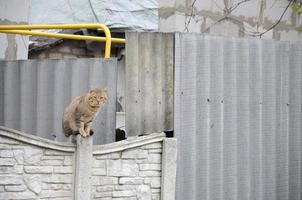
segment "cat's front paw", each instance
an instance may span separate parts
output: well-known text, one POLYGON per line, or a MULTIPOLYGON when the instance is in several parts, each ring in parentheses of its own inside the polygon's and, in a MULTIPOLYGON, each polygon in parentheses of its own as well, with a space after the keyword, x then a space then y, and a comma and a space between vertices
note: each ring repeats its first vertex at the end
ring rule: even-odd
POLYGON ((81 136, 85 137, 89 137, 89 134, 86 133, 81 136))
POLYGON ((82 137, 88 137, 90 135, 85 132, 86 131, 81 131, 81 129, 79 132, 82 137))
POLYGON ((73 135, 77 135, 81 133, 78 131, 73 131, 72 133, 73 135))

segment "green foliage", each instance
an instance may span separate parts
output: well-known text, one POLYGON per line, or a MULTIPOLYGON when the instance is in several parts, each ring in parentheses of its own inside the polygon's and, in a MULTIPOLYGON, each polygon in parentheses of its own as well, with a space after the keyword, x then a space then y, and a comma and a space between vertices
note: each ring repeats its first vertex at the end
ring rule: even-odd
POLYGON ((297 13, 297 14, 302 15, 302 4, 300 3, 293 3, 292 6, 292 10, 297 13))
MULTIPOLYGON (((299 15, 302 16, 302 2, 296 2, 292 4, 292 10, 299 15)), ((300 32, 302 32, 302 27, 299 27, 298 30, 300 32)))

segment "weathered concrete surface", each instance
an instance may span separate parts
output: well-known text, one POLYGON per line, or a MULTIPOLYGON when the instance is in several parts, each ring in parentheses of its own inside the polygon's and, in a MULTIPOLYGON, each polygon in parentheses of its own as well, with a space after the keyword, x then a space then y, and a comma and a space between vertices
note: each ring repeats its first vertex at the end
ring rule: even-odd
MULTIPOLYGON (((191 0, 168 0, 170 1, 159 0, 159 31, 168 32, 178 31, 183 32, 209 33, 212 35, 217 35, 239 37, 259 37, 259 34, 269 29, 272 25, 276 23, 289 3, 289 1, 279 1, 269 0, 247 1, 238 5, 238 1, 233 1, 191 0)), ((261 36, 264 38, 282 40, 301 40, 302 36, 296 29, 301 25, 301 17, 300 17, 292 11, 291 6, 289 8, 278 25, 270 31, 261 36)))
POLYGON ((126 97, 126 132, 128 136, 138 135, 142 133, 147 134, 173 129, 173 88, 174 84, 173 69, 174 35, 167 33, 142 33, 135 32, 131 33, 127 33, 126 36, 127 43, 126 44, 126 97))
POLYGON ((174 200, 175 198, 176 169, 177 155, 177 140, 174 138, 166 138, 163 142, 163 147, 162 168, 162 174, 161 181, 162 187, 161 191, 162 191, 161 195, 161 199, 166 200, 174 200))
MULTIPOLYGON (((8 1, 0 1, 0 25, 27 24, 29 19, 29 14, 30 0, 22 0, 24 1, 16 0, 12 0, 8 1)), ((28 36, 24 36, 8 34, 4 34, 0 33, 0 59, 10 60, 23 59, 27 59, 28 55, 28 36)))
POLYGON ((75 200, 78 200, 91 199, 91 197, 90 192, 86 192, 91 190, 90 189, 91 174, 92 160, 93 138, 94 137, 90 137, 84 138, 80 135, 77 135, 76 138, 77 149, 76 150, 76 164, 75 169, 76 167, 75 180, 75 200))

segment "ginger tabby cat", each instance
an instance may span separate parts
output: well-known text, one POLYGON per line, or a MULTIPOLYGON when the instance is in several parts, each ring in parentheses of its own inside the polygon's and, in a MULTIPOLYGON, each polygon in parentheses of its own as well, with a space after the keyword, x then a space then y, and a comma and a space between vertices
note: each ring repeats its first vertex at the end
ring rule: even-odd
POLYGON ((66 137, 68 137, 71 135, 81 134, 82 137, 87 137, 93 134, 93 130, 91 128, 92 122, 93 120, 101 109, 102 106, 106 103, 107 99, 107 89, 97 88, 89 91, 86 95, 77 97, 74 99, 72 101, 65 110, 63 120, 63 130, 66 137))

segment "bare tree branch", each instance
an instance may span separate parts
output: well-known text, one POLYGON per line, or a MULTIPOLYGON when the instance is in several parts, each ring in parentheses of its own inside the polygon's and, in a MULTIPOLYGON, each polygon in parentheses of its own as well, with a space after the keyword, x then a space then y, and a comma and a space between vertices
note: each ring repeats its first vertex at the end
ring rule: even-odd
POLYGON ((225 10, 216 2, 218 1, 213 0, 214 3, 217 7, 218 8, 222 11, 225 10))
POLYGON ((261 36, 263 35, 274 28, 280 23, 286 12, 290 6, 295 0, 290 0, 287 6, 279 18, 277 22, 270 27, 270 28, 263 32, 259 34, 259 37, 263 37, 261 36))
MULTIPOLYGON (((277 21, 269 28, 263 32, 255 31, 243 31, 241 30, 243 33, 249 35, 253 37, 261 37, 268 32, 273 29, 280 23, 288 9, 295 1, 296 0, 289 0, 289 2, 277 21)), ((219 19, 209 26, 209 27, 202 31, 202 33, 204 33, 209 30, 212 26, 222 21, 226 20, 230 18, 229 15, 242 4, 248 2, 252 0, 243 0, 235 4, 228 8, 225 8, 226 13, 219 19)), ((194 0, 191 6, 191 12, 187 21, 187 18, 185 22, 185 27, 184 31, 189 32, 189 31, 188 27, 191 22, 192 18, 194 19, 194 6, 197 0, 194 0)), ((188 16, 189 15, 186 15, 186 19, 188 16)))
POLYGON ((295 2, 295 0, 290 0, 288 4, 282 13, 277 21, 269 28, 263 32, 255 31, 246 31, 242 32, 252 37, 260 37, 260 38, 265 34, 274 28, 280 23, 289 7, 290 7, 291 4, 295 2))
POLYGON ((230 13, 236 9, 236 8, 242 4, 247 2, 252 0, 243 0, 233 5, 227 10, 231 11, 228 13, 230 13))
MULTIPOLYGON (((191 6, 191 12, 189 16, 189 17, 188 21, 186 18, 185 24, 185 28, 184 31, 189 32, 189 31, 188 27, 190 23, 192 18, 194 17, 193 14, 194 10, 194 6, 197 0, 194 0, 191 6)), ((187 16, 185 17, 187 18, 187 16)))
POLYGON ((243 0, 231 6, 230 8, 226 8, 226 12, 227 11, 225 15, 209 26, 209 27, 202 31, 202 33, 204 33, 209 30, 212 26, 220 22, 228 19, 230 14, 242 4, 247 2, 252 0, 243 0))

